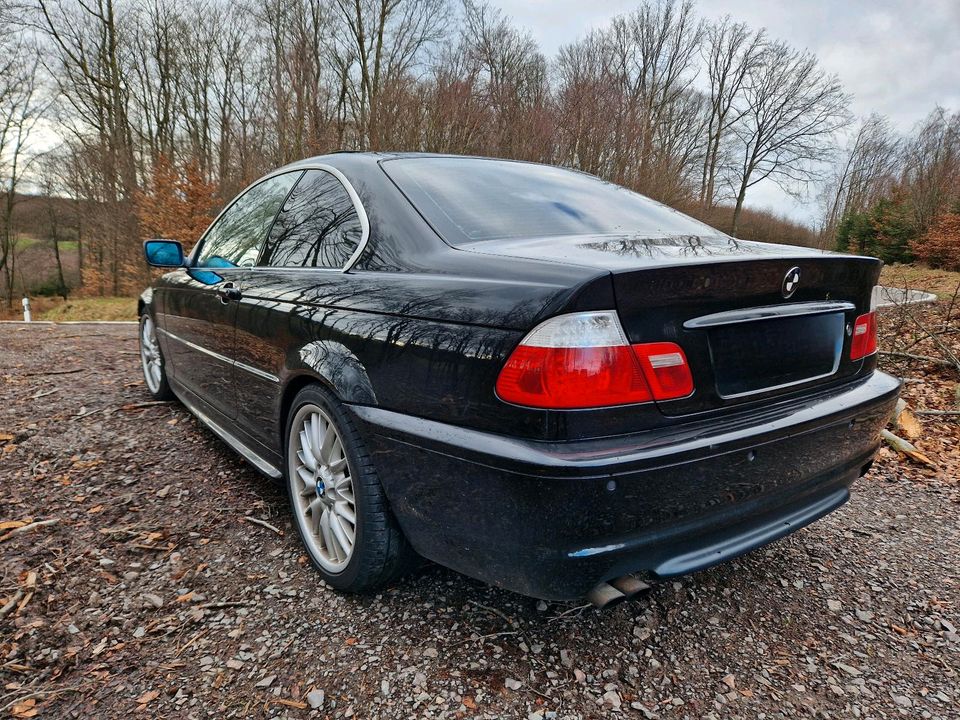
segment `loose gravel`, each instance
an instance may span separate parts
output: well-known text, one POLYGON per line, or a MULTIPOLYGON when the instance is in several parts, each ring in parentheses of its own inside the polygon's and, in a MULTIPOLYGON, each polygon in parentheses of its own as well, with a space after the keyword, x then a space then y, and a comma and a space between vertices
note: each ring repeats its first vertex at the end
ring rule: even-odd
POLYGON ((886 451, 845 508, 791 537, 720 567, 656 587, 640 599, 603 612, 572 604, 544 603, 492 588, 429 563, 384 592, 364 597, 340 595, 324 587, 301 551, 281 487, 258 475, 177 404, 149 405, 139 372, 135 328, 128 326, 26 326, 0 325, 0 507, 0 603, 16 600, 0 622, 0 716, 75 718, 171 717, 454 718, 915 718, 960 718, 958 581, 959 507, 947 483, 904 480, 896 455, 886 451), (25 520, 52 522, 7 535, 25 520))

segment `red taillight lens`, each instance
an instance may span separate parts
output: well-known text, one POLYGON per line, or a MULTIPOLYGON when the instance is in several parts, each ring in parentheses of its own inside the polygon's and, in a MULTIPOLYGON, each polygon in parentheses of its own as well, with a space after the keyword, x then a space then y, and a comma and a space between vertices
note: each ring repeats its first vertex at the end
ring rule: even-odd
POLYGON ((872 311, 858 317, 854 324, 850 353, 851 360, 858 360, 877 352, 877 327, 876 312, 872 311))
POLYGON ((642 375, 640 367, 629 346, 578 348, 533 347, 520 345, 511 356, 501 372, 496 385, 497 394, 505 401, 531 407, 565 409, 597 407, 650 401, 653 397, 642 375))
POLYGON ((633 345, 633 350, 641 364, 645 376, 650 386, 654 400, 664 400, 685 397, 693 392, 694 387, 691 373, 684 351, 676 344, 664 342, 633 345))
POLYGON ((694 389, 686 358, 681 348, 673 343, 627 344, 614 312, 599 312, 560 316, 537 326, 514 351, 499 375, 496 385, 497 395, 505 401, 530 407, 560 409, 580 409, 639 403, 688 396, 694 389))

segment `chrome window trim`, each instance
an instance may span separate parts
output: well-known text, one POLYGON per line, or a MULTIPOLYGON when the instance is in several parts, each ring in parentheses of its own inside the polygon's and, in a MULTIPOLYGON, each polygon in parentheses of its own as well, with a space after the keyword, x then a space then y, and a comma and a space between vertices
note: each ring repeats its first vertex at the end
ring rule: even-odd
MULTIPOLYGON (((264 176, 250 184, 234 197, 228 205, 224 207, 203 233, 190 255, 191 267, 210 230, 220 218, 237 200, 251 189, 262 182, 287 173, 299 172, 300 176, 291 189, 291 193, 296 188, 306 170, 319 170, 327 172, 334 176, 345 189, 354 206, 361 224, 361 238, 356 249, 341 268, 307 268, 311 270, 319 270, 346 273, 351 269, 366 248, 369 240, 370 230, 369 220, 358 194, 352 184, 340 170, 330 165, 323 163, 306 162, 292 167, 286 166, 264 176)), ((249 270, 261 267, 266 268, 283 267, 285 266, 254 266, 237 268, 249 270)), ((276 215, 283 211, 282 204, 276 215)))
MULTIPOLYGON (((188 257, 189 263, 188 269, 193 269, 199 267, 194 264, 210 231, 227 211, 245 194, 259 184, 275 177, 290 173, 298 173, 302 178, 303 170, 289 167, 284 169, 275 171, 252 182, 233 197, 230 201, 216 216, 203 232, 188 257)), ((248 269, 253 266, 238 266, 222 269, 248 269)), ((298 177, 291 188, 295 187, 301 178, 298 177)), ((262 240, 265 244, 266 237, 262 240)), ((273 219, 276 219, 276 213, 273 219)))
POLYGON ((216 359, 228 365, 238 368, 268 381, 279 384, 280 378, 272 374, 230 358, 180 337, 169 331, 162 328, 157 328, 160 333, 184 345, 216 359))

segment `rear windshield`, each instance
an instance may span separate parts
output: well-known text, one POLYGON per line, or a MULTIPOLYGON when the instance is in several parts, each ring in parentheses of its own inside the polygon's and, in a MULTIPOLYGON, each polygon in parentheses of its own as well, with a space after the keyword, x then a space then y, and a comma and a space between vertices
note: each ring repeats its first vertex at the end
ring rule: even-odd
POLYGON ((396 159, 383 162, 384 169, 426 219, 448 243, 457 245, 507 238, 610 234, 625 234, 655 237, 682 235, 718 235, 717 231, 676 211, 619 186, 579 172, 538 164, 474 158, 445 158, 429 157, 396 159))

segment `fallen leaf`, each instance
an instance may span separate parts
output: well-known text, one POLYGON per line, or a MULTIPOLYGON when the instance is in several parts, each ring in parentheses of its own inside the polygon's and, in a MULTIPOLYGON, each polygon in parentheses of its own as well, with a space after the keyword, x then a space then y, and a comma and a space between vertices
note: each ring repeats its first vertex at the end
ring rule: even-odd
POLYGON ((28 718, 36 716, 39 711, 35 708, 36 700, 32 698, 29 698, 18 703, 14 704, 10 711, 14 717, 23 718, 28 718))
POLYGON ((95 514, 101 512, 104 508, 105 507, 101 504, 102 505, 97 505, 93 507, 88 510, 88 514, 95 514))
POLYGON ((297 701, 284 699, 277 699, 272 701, 273 704, 278 704, 298 709, 305 709, 309 706, 305 703, 297 701))
POLYGON ((464 706, 471 710, 477 710, 477 705, 472 697, 467 696, 463 698, 462 702, 464 706))
POLYGON ((32 518, 27 518, 27 519, 15 521, 6 521, 0 522, 0 530, 7 530, 15 528, 24 526, 32 522, 32 518))
POLYGON ((135 701, 139 704, 144 705, 148 704, 157 698, 161 693, 157 690, 152 690, 147 692, 146 692, 135 701))
POLYGON ((7 433, 0 433, 0 442, 6 442, 11 441, 13 440, 15 436, 11 434, 7 433))

